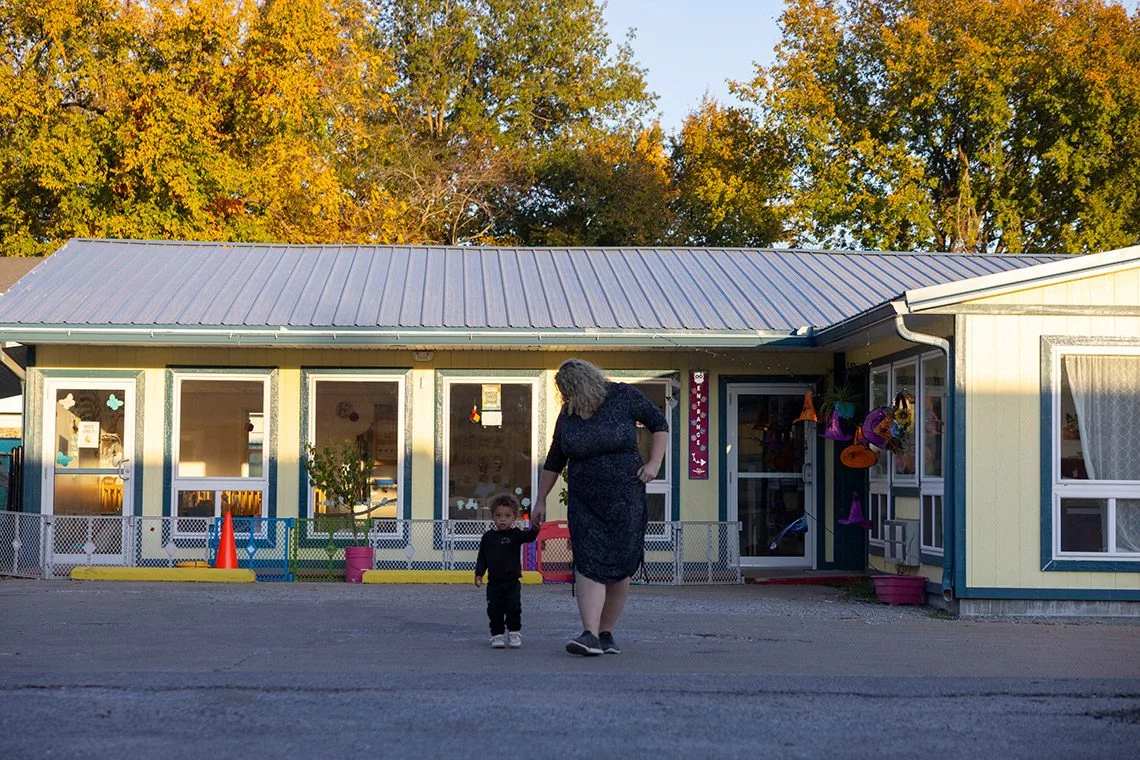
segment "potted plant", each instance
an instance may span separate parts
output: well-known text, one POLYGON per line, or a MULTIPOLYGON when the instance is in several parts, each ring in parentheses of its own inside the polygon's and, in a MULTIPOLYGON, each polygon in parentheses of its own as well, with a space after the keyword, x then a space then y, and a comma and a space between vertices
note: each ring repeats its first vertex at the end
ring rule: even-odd
POLYGON ((880 602, 892 605, 925 604, 925 577, 917 573, 917 567, 912 565, 896 564, 896 570, 894 574, 887 573, 875 575, 871 577, 878 598, 880 602))
POLYGON ((367 503, 371 476, 371 471, 363 451, 355 440, 345 439, 338 447, 327 445, 319 449, 311 444, 306 444, 303 463, 311 483, 326 506, 326 511, 317 518, 318 529, 328 533, 330 546, 335 550, 334 536, 343 531, 351 534, 351 545, 345 547, 345 565, 346 581, 360 582, 364 570, 371 569, 373 564, 373 550, 368 544, 368 520, 356 518, 358 504, 367 503))
POLYGON ((826 421, 830 419, 833 411, 838 413, 841 418, 850 419, 854 418, 856 404, 862 397, 845 382, 841 385, 836 385, 833 380, 821 397, 820 414, 820 419, 826 421))

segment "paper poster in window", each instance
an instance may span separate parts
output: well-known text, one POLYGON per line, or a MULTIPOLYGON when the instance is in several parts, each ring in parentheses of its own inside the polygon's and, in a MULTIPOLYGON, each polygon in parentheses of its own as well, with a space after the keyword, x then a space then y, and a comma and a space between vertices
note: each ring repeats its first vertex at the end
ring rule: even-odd
POLYGON ((98 448, 100 444, 100 427, 99 422, 91 421, 78 421, 78 448, 98 448))

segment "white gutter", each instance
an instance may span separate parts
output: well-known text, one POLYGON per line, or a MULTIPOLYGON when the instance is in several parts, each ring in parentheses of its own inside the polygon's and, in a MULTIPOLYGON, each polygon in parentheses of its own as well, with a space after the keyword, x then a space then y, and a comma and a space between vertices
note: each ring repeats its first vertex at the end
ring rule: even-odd
POLYGON ((456 329, 446 328, 415 328, 393 329, 302 327, 215 327, 76 325, 40 325, 0 324, 0 332, 5 338, 27 344, 62 343, 230 345, 283 346, 337 345, 342 346, 434 346, 441 347, 534 346, 706 347, 713 346, 746 348, 774 343, 813 346, 813 332, 809 327, 783 331, 739 330, 694 331, 674 330, 567 329, 541 330, 505 328, 456 329))

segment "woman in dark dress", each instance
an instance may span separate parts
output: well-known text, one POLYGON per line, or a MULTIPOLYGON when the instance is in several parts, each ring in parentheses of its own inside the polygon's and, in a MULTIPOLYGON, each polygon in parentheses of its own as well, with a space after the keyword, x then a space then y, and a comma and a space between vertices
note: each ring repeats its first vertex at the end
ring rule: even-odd
POLYGON ((666 450, 669 429, 664 414, 634 386, 608 382, 600 369, 587 362, 571 358, 561 365, 554 380, 564 401, 541 477, 533 513, 540 519, 545 515, 545 501, 563 468, 568 466, 568 519, 576 580, 576 595, 583 627, 581 635, 567 643, 567 652, 586 655, 620 652, 612 634, 628 596, 630 579, 643 561, 647 514, 645 485, 657 476, 666 450), (643 463, 637 444, 637 426, 639 422, 652 432, 650 460, 643 463))

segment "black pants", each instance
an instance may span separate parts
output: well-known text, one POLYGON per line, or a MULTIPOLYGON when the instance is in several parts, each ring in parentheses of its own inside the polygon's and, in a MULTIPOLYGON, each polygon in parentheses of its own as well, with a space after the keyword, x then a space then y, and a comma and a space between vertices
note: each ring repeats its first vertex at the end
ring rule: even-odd
POLYGON ((488 582, 486 586, 487 608, 491 635, 502 635, 506 630, 513 631, 521 631, 521 582, 517 579, 505 581, 488 582))

